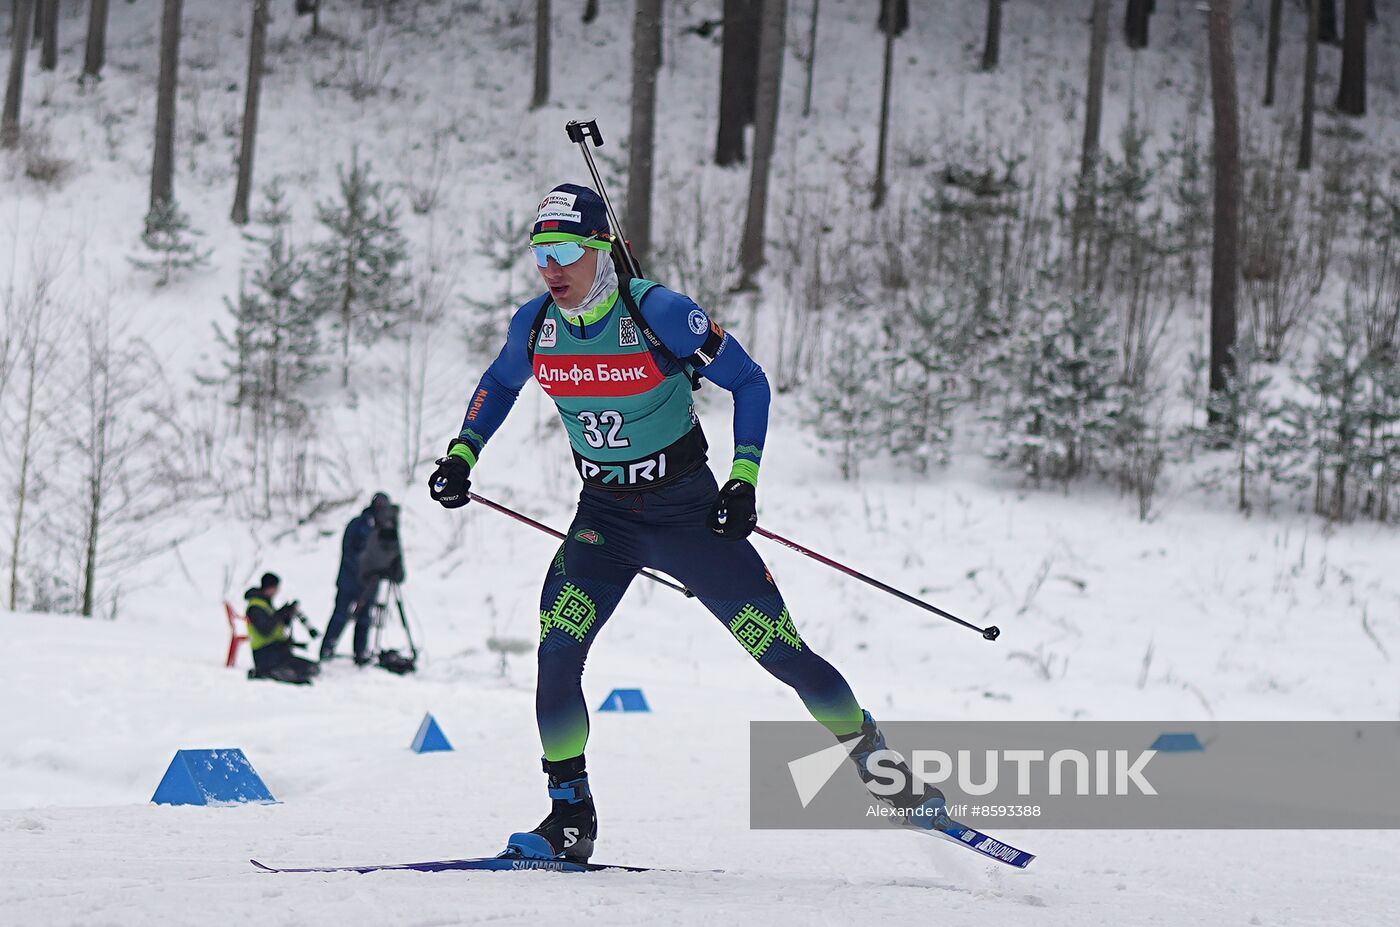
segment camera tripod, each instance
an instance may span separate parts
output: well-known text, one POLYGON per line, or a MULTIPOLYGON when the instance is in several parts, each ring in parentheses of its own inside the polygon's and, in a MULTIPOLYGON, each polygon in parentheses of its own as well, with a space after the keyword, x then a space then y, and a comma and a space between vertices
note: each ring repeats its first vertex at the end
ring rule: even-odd
POLYGON ((383 598, 377 595, 370 606, 373 631, 373 651, 376 655, 378 665, 387 670, 401 675, 415 670, 419 652, 414 641, 406 616, 400 583, 386 580, 383 598), (381 647, 385 612, 391 604, 395 609, 408 642, 409 652, 407 656, 394 649, 385 650, 381 647))

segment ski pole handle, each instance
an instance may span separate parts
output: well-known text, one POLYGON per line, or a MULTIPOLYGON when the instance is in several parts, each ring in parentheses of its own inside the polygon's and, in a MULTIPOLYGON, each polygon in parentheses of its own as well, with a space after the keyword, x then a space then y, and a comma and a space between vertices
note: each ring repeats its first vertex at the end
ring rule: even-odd
POLYGON ((601 147, 604 143, 596 119, 586 121, 572 120, 566 124, 566 131, 571 142, 581 144, 591 136, 594 147, 601 147))
POLYGON ((782 536, 755 525, 754 532, 784 546, 914 605, 936 614, 959 625, 978 632, 988 641, 996 641, 1000 634, 999 627, 992 625, 984 629, 955 616, 950 613, 910 595, 782 536))

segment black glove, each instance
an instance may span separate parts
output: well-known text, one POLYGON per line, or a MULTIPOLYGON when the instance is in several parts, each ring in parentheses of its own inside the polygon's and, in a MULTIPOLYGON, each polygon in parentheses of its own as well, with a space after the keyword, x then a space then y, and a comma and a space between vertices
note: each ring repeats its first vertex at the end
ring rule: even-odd
POLYGON ((275 617, 278 622, 289 624, 295 619, 299 605, 299 601, 295 601, 286 604, 276 610, 275 617))
POLYGON ((733 479, 726 483, 721 489, 709 515, 707 523, 711 531, 718 536, 730 540, 746 539, 757 524, 755 487, 744 480, 733 479))
POLYGON ((449 454, 436 460, 437 467, 427 480, 432 499, 446 508, 452 509, 466 505, 470 500, 469 494, 471 465, 465 459, 451 454, 451 449, 462 442, 454 440, 449 446, 449 454))

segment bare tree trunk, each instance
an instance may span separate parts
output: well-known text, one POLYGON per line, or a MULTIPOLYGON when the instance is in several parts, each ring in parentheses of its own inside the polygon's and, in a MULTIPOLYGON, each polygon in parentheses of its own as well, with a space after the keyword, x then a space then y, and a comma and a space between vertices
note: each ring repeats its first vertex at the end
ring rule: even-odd
POLYGON ((1308 27, 1305 52, 1304 87, 1302 106, 1298 170, 1303 171, 1311 170, 1312 158, 1316 88, 1318 64, 1319 22, 1317 13, 1319 0, 1308 0, 1308 27))
POLYGON ((582 22, 585 24, 591 23, 597 18, 599 10, 599 4, 598 0, 586 0, 582 16, 582 22))
MULTIPOLYGON (((887 190, 886 175, 886 161, 888 142, 888 128, 892 82, 892 66, 896 28, 886 28, 879 127, 877 142, 877 159, 873 189, 872 208, 878 210, 883 206, 887 190)), ((895 0, 883 0, 885 6, 881 22, 894 23, 895 0)))
POLYGON ((18 308, 12 290, 0 298, 0 409, 2 409, 9 382, 15 368, 17 351, 20 346, 18 308))
POLYGON ((909 27, 910 19, 909 0, 896 0, 891 4, 883 0, 875 0, 878 14, 876 24, 878 30, 884 32, 892 25, 895 37, 902 35, 909 27))
POLYGON ((268 18, 267 0, 253 0, 253 8, 245 105, 235 199, 230 219, 237 225, 245 225, 249 219, 249 202, 252 184, 262 77, 265 64, 266 37, 268 18))
POLYGON ((1266 63, 1266 82, 1263 105, 1270 108, 1275 102, 1276 74, 1281 41, 1281 25, 1283 0, 1271 0, 1269 15, 1266 63))
POLYGON ((1340 83, 1336 103, 1338 110, 1348 115, 1363 116, 1366 110, 1366 49, 1367 37, 1366 0, 1345 0, 1343 48, 1340 83))
MULTIPOLYGON (((25 509, 29 494, 28 480, 32 457, 35 416, 35 404, 38 376, 37 367, 39 346, 31 344, 26 362, 28 377, 25 394, 25 406, 21 424, 17 436, 20 453, 17 474, 17 491, 15 497, 15 514, 11 536, 9 591, 9 610, 17 610, 20 560, 22 545, 25 509)), ((27 28, 21 34, 27 43, 27 28)))
POLYGON ((342 388, 349 388, 349 359, 353 318, 353 309, 357 283, 355 243, 352 241, 347 243, 345 258, 345 283, 341 295, 340 313, 342 325, 342 388))
POLYGON ((1124 27, 1126 44, 1130 49, 1143 49, 1148 47, 1150 17, 1155 7, 1155 0, 1128 0, 1126 10, 1124 27))
POLYGON ((98 78, 105 63, 106 34, 108 17, 109 0, 90 0, 88 28, 86 41, 83 76, 98 78))
POLYGON ((550 0, 536 0, 535 34, 534 86, 530 108, 535 110, 547 104, 549 96, 551 19, 550 0))
POLYGON ((93 616, 96 581, 97 554, 101 521, 102 500, 100 473, 90 482, 89 503, 89 517, 86 533, 86 542, 84 550, 84 563, 81 606, 81 614, 89 618, 93 616))
MULTIPOLYGON (((15 510, 10 539, 9 610, 16 610, 18 606, 19 579, 23 554, 27 510, 34 491, 30 478, 36 459, 42 457, 40 443, 53 410, 42 406, 48 385, 60 356, 60 345, 65 343, 65 314, 54 311, 49 294, 56 273, 51 267, 37 266, 18 311, 18 354, 15 365, 25 378, 21 391, 21 408, 13 421, 6 426, 7 442, 13 440, 18 453, 14 490, 15 510)), ((25 45, 28 41, 28 22, 20 22, 26 28, 15 31, 25 45)))
POLYGON ((1086 96, 1085 126, 1082 145, 1080 174, 1081 178, 1092 177, 1095 172, 1099 155, 1099 141, 1101 128, 1103 97, 1106 63, 1108 12, 1108 0, 1093 0, 1088 82, 1086 96))
POLYGON ((769 176, 774 148, 781 95, 782 68, 785 51, 787 0, 765 0, 760 37, 759 77, 757 90, 754 151, 746 219, 740 246, 741 288, 757 287, 754 278, 765 262, 765 224, 769 176))
POLYGON ((1096 209, 1096 178, 1102 117, 1103 91, 1105 78, 1108 29, 1109 0, 1093 0, 1085 120, 1074 222, 1075 251, 1078 243, 1089 227, 1096 209))
POLYGON ((34 373, 31 365, 29 387, 26 396, 26 407, 22 427, 18 437, 21 455, 18 465, 18 482, 15 500, 15 514, 11 538, 9 590, 9 607, 11 611, 17 610, 20 560, 22 545, 25 508, 28 500, 28 478, 31 461, 31 447, 34 410, 34 373))
POLYGON ((163 7, 154 152, 150 196, 150 208, 154 211, 159 205, 173 200, 174 134, 179 46, 181 35, 182 0, 164 0, 163 7))
POLYGON ((744 0, 739 31, 739 73, 741 84, 738 95, 739 104, 738 113, 743 126, 752 127, 756 122, 758 86, 760 79, 761 55, 761 43, 765 0, 744 0))
POLYGON ((820 7, 820 0, 813 0, 810 22, 806 76, 804 92, 803 119, 810 117, 817 44, 818 23, 820 7))
POLYGON ((88 514, 85 535, 81 614, 91 618, 95 596, 97 557, 102 518, 103 492, 106 482, 107 446, 107 429, 112 405, 111 384, 111 346, 109 338, 104 338, 102 344, 98 342, 99 333, 90 327, 87 333, 88 347, 88 406, 89 446, 85 449, 89 468, 88 481, 88 514))
POLYGON ((59 0, 40 0, 41 27, 42 41, 40 60, 40 69, 50 71, 55 70, 57 62, 58 42, 59 0))
POLYGON ((102 566, 114 574, 160 551, 163 546, 144 543, 145 528, 168 511, 172 493, 166 478, 149 455, 160 442, 155 423, 170 415, 170 407, 161 395, 168 388, 158 364, 153 359, 148 345, 131 335, 112 315, 110 304, 86 318, 83 341, 85 367, 78 405, 84 421, 76 436, 76 452, 86 469, 82 499, 73 499, 82 516, 82 540, 80 596, 82 615, 94 615, 102 566))
POLYGON ((633 38, 631 112, 629 147, 629 176, 627 202, 627 229, 632 239, 631 248, 640 263, 645 261, 650 251, 650 243, 655 142, 656 91, 658 61, 661 42, 661 0, 636 0, 633 38))
POLYGON ((17 0, 12 24, 10 64, 3 115, 0 119, 0 148, 11 149, 17 147, 20 137, 20 122, 25 66, 29 40, 30 25, 36 0, 17 0))
POLYGON ((982 71, 992 71, 998 68, 1002 18, 1002 0, 988 0, 986 34, 981 66, 982 71))
MULTIPOLYGON (((1239 106, 1232 29, 1232 0, 1212 0, 1207 20, 1214 126, 1214 223, 1212 257, 1211 310, 1210 393, 1217 397, 1222 395, 1235 371, 1236 314, 1239 277, 1239 224, 1241 186, 1239 106)), ((1211 404, 1210 421, 1218 423, 1223 420, 1219 404, 1211 404)))
POLYGON ((1335 0, 1319 0, 1316 16, 1318 20, 1319 36, 1319 42, 1325 44, 1340 45, 1342 40, 1337 28, 1337 20, 1335 0))
POLYGON ((765 0, 724 0, 723 9, 719 118, 716 144, 715 163, 723 167, 745 161, 744 130, 755 118, 760 53, 759 49, 760 23, 757 19, 765 0))

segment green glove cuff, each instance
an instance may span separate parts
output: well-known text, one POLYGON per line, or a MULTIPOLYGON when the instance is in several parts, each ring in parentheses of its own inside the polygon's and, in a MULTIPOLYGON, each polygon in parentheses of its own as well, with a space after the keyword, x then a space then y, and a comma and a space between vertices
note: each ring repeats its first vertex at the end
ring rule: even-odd
POLYGON ((477 466, 477 459, 470 446, 465 442, 458 442, 453 444, 446 455, 452 457, 456 457, 465 461, 472 467, 477 466))
POLYGON ((742 459, 734 460, 728 479, 742 481, 756 487, 759 468, 757 463, 742 459))

